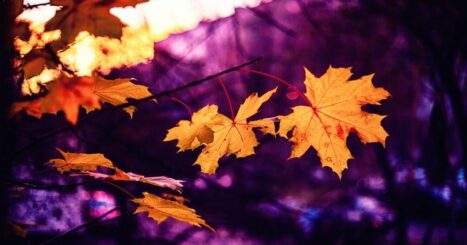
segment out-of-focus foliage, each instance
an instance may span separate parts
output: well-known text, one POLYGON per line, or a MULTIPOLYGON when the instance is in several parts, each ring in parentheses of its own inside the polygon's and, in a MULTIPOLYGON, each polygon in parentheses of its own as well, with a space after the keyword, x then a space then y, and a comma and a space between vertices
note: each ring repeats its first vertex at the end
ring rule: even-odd
POLYGON ((116 17, 109 12, 111 8, 118 7, 134 6, 139 3, 146 2, 147 0, 70 0, 51 0, 49 4, 56 6, 61 6, 53 18, 46 23, 45 30, 50 31, 58 29, 61 31, 61 38, 56 47, 57 50, 61 49, 72 43, 80 32, 85 31, 98 36, 106 36, 116 38, 120 38, 122 34, 123 23, 116 17))

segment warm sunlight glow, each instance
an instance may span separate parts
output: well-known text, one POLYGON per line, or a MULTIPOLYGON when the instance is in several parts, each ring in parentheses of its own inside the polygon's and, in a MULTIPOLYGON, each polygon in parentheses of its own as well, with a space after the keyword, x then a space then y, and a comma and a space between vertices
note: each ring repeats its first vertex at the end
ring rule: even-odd
POLYGON ((56 79, 60 76, 60 71, 55 69, 44 69, 40 74, 24 81, 22 84, 21 90, 24 95, 32 95, 40 92, 41 85, 44 85, 56 79))
POLYGON ((64 51, 59 53, 60 59, 71 69, 77 71, 77 75, 90 75, 93 71, 97 70, 105 74, 109 72, 113 68, 117 68, 125 66, 129 66, 152 59, 154 54, 154 39, 148 34, 149 30, 144 26, 136 28, 124 28, 121 40, 102 37, 96 37, 86 32, 81 32, 76 39, 76 43, 64 51))
POLYGON ((44 24, 42 23, 32 22, 29 27, 31 34, 29 40, 22 40, 16 37, 14 44, 17 48, 20 54, 24 55, 30 52, 34 48, 43 48, 46 44, 51 42, 60 38, 60 31, 56 30, 48 32, 44 32, 44 24))
MULTIPOLYGON (((74 43, 67 49, 59 53, 60 60, 69 68, 76 71, 78 75, 90 75, 95 71, 106 74, 113 68, 128 66, 147 61, 152 59, 154 54, 154 43, 165 39, 171 34, 183 32, 193 29, 202 21, 211 21, 232 15, 237 7, 255 7, 264 2, 268 2, 272 0, 227 0, 223 1, 213 0, 151 0, 135 7, 117 8, 111 9, 111 13, 116 16, 128 26, 123 29, 121 40, 102 37, 96 37, 86 32, 81 32, 74 43)), ((24 12, 17 18, 33 22, 36 28, 43 28, 43 24, 52 17, 58 8, 50 6, 42 6, 24 12)), ((19 40, 15 43, 22 54, 26 53, 33 47, 41 43, 37 40, 30 40, 26 42, 19 40)), ((43 3, 45 0, 26 0, 25 3, 34 4, 43 3)), ((54 32, 52 37, 56 39, 58 34, 54 32)), ((46 38, 50 41, 51 37, 46 38)))

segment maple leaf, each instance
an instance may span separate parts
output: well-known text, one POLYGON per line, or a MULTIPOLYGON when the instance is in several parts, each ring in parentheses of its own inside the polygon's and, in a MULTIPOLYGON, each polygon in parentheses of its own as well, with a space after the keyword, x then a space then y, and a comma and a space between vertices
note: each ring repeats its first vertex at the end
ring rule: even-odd
MULTIPOLYGON (((115 106, 124 104, 128 102, 127 98, 138 99, 142 99, 148 97, 152 95, 146 86, 140 85, 135 84, 131 82, 131 79, 122 79, 108 80, 102 77, 97 76, 94 80, 94 92, 98 97, 101 103, 109 103, 115 106)), ((125 111, 132 117, 136 107, 133 106, 129 106, 122 109, 125 111)), ((84 106, 88 113, 89 112, 101 108, 99 104, 99 106, 84 106)))
POLYGON ((212 142, 214 138, 214 133, 209 125, 216 124, 219 118, 218 108, 217 105, 208 105, 199 110, 193 114, 190 121, 186 120, 182 120, 178 122, 177 126, 169 130, 164 140, 167 141, 178 140, 177 145, 179 152, 181 152, 188 149, 191 150, 195 149, 203 144, 206 144, 212 142))
MULTIPOLYGON (((14 103, 9 113, 13 115, 23 110, 28 114, 37 118, 41 118, 44 113, 56 114, 59 111, 64 111, 66 117, 69 122, 73 124, 77 123, 80 105, 89 111, 101 108, 101 103, 109 103, 115 105, 120 105, 126 103, 128 98, 140 99, 152 96, 147 87, 130 82, 130 79, 123 79, 109 80, 99 77, 69 77, 62 75, 59 79, 49 83, 46 86, 49 92, 46 96, 32 101, 14 103)), ((132 116, 136 108, 134 106, 130 106, 123 109, 132 116)))
POLYGON ((29 28, 30 23, 22 20, 18 21, 16 21, 14 26, 13 29, 13 34, 15 38, 19 38, 23 40, 28 40, 32 34, 29 28))
POLYGON ((49 83, 46 86, 49 91, 46 96, 32 101, 14 103, 11 109, 11 114, 15 114, 23 109, 28 114, 37 118, 41 118, 44 113, 56 114, 59 111, 64 111, 66 118, 70 123, 77 124, 79 109, 81 105, 100 108, 99 97, 94 92, 94 83, 92 77, 69 77, 62 75, 59 79, 49 83))
POLYGON ((125 172, 117 168, 115 170, 115 174, 111 175, 100 173, 87 171, 83 172, 83 174, 99 179, 107 179, 117 181, 129 181, 146 183, 154 186, 161 187, 169 188, 173 190, 179 190, 183 187, 182 183, 183 181, 163 176, 145 177, 145 176, 129 172, 125 172))
POLYGON ((99 167, 114 168, 113 163, 102 154, 98 153, 94 154, 76 153, 65 152, 57 148, 63 158, 50 159, 48 162, 51 164, 61 173, 73 170, 88 171, 95 171, 99 167))
POLYGON ((27 79, 39 75, 44 69, 49 68, 49 69, 56 68, 58 64, 54 61, 50 54, 43 49, 34 49, 23 57, 23 61, 24 65, 23 64, 24 78, 27 79))
POLYGON ((177 202, 183 204, 187 202, 189 202, 189 200, 180 195, 176 195, 169 193, 162 193, 162 197, 166 199, 169 199, 177 202))
POLYGON ((56 12, 55 16, 46 23, 45 30, 48 31, 58 29, 61 31, 61 39, 57 49, 60 49, 74 41, 76 37, 80 32, 85 31, 98 36, 105 36, 115 38, 121 38, 123 23, 115 16, 110 14, 109 10, 114 7, 119 7, 134 6, 139 3, 145 2, 148 0, 51 0, 49 4, 56 6, 61 6, 62 8, 56 12))
POLYGON ((165 199, 159 197, 144 191, 143 196, 145 197, 141 198, 132 199, 131 201, 139 205, 138 206, 134 213, 147 212, 149 217, 160 223, 164 221, 170 217, 182 222, 188 223, 195 226, 199 227, 203 226, 208 228, 214 231, 200 216, 196 214, 195 210, 192 209, 178 202, 165 199))
POLYGON ((270 120, 258 120, 247 122, 247 119, 256 114, 263 103, 269 100, 272 95, 278 89, 276 88, 258 97, 257 93, 250 95, 240 107, 237 114, 233 120, 221 114, 216 115, 216 122, 209 125, 214 134, 214 138, 212 142, 208 143, 199 155, 195 163, 200 165, 202 173, 214 174, 218 166, 218 162, 221 157, 235 154, 237 158, 245 157, 254 154, 254 148, 259 144, 253 131, 253 128, 257 128, 264 132, 274 132, 274 122, 270 120))
POLYGON ((345 142, 350 132, 356 132, 362 143, 379 142, 385 145, 385 140, 388 135, 380 123, 386 116, 366 112, 361 109, 362 105, 371 104, 379 105, 380 100, 388 98, 391 94, 382 88, 375 88, 371 82, 373 75, 364 76, 359 79, 348 81, 352 74, 349 68, 337 68, 329 67, 325 74, 318 78, 313 75, 305 67, 305 81, 306 91, 305 95, 309 102, 309 106, 297 106, 292 108, 293 112, 285 116, 279 116, 280 126, 278 131, 279 135, 286 138, 289 131, 293 130, 289 140, 292 144, 290 158, 301 157, 311 146, 316 150, 323 166, 328 166, 341 177, 343 170, 347 168, 347 160, 353 158, 345 142))

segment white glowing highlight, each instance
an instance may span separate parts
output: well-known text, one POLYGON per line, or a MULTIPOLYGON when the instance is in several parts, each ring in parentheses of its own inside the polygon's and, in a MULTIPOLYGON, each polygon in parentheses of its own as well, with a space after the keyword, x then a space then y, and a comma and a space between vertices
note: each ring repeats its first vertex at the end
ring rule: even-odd
MULTIPOLYGON (((96 37, 87 32, 81 32, 77 37, 72 45, 58 53, 61 62, 81 76, 90 75, 94 72, 108 73, 111 69, 133 65, 153 59, 154 53, 154 43, 166 39, 169 35, 194 29, 203 21, 211 21, 230 16, 234 14, 236 8, 254 7, 273 0, 150 0, 135 7, 115 8, 111 9, 110 13, 116 16, 127 26, 123 28, 123 36, 119 39, 113 39, 105 37, 96 37)), ((26 11, 17 18, 32 22, 31 28, 38 30, 43 29, 44 24, 53 17, 55 13, 61 7, 49 6, 41 6, 26 11)), ((17 40, 16 47, 23 53, 27 53, 33 47, 39 47, 50 41, 58 38, 59 34, 52 33, 45 36, 45 40, 17 40)), ((48 2, 45 0, 25 0, 25 4, 33 5, 48 2)), ((27 82, 30 87, 32 83, 27 82)), ((36 83, 40 83, 39 79, 36 83)))

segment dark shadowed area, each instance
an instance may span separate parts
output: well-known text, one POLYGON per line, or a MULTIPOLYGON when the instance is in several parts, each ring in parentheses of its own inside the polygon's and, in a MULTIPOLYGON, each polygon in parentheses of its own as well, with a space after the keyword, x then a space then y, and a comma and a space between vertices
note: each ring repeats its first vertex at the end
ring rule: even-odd
MULTIPOLYGON (((139 84, 146 85, 155 94, 170 90, 258 57, 262 59, 247 67, 280 77, 303 89, 304 67, 320 77, 328 67, 352 67, 353 78, 374 73, 373 84, 389 91, 393 95, 380 106, 365 106, 366 111, 387 115, 382 124, 389 134, 385 148, 380 144, 362 144, 356 135, 352 133, 347 142, 354 159, 350 160, 341 180, 328 168, 322 168, 315 150, 310 149, 302 158, 288 160, 291 144, 284 138, 258 135, 260 145, 253 156, 237 159, 233 156, 223 158, 215 175, 201 174, 199 166, 192 166, 201 149, 177 153, 176 142, 162 142, 168 129, 190 116, 186 109, 167 96, 139 103, 132 119, 127 114, 108 105, 74 127, 68 127, 62 113, 57 116, 46 115, 41 121, 23 114, 13 121, 8 131, 16 140, 12 145, 12 168, 4 201, 8 202, 8 218, 28 231, 26 238, 18 238, 17 243, 39 244, 118 207, 104 218, 49 242, 57 244, 464 244, 467 240, 467 155, 466 99, 467 85, 467 2, 463 0, 446 1, 320 0, 276 0, 253 9, 238 9, 233 16, 202 24, 193 30, 171 36, 155 45, 155 58, 151 62, 110 72, 108 78, 134 77, 139 84), (102 152, 121 169, 150 176, 167 176, 185 181, 183 195, 190 200, 187 205, 195 209, 217 232, 191 226, 172 220, 158 224, 144 214, 132 215, 135 206, 124 193, 105 183, 87 177, 62 175, 44 163, 59 155, 55 147, 75 152, 102 152)), ((279 90, 262 108, 255 119, 290 113, 290 107, 304 102, 287 95, 290 90, 268 78, 243 71, 234 71, 222 76, 236 109, 251 92, 263 93, 277 86, 279 90)), ((229 115, 229 106, 218 80, 212 79, 194 87, 172 94, 195 111, 207 104, 218 104, 222 113, 229 115)), ((146 191, 161 193, 160 189, 137 183, 116 183, 134 194, 146 191)))

